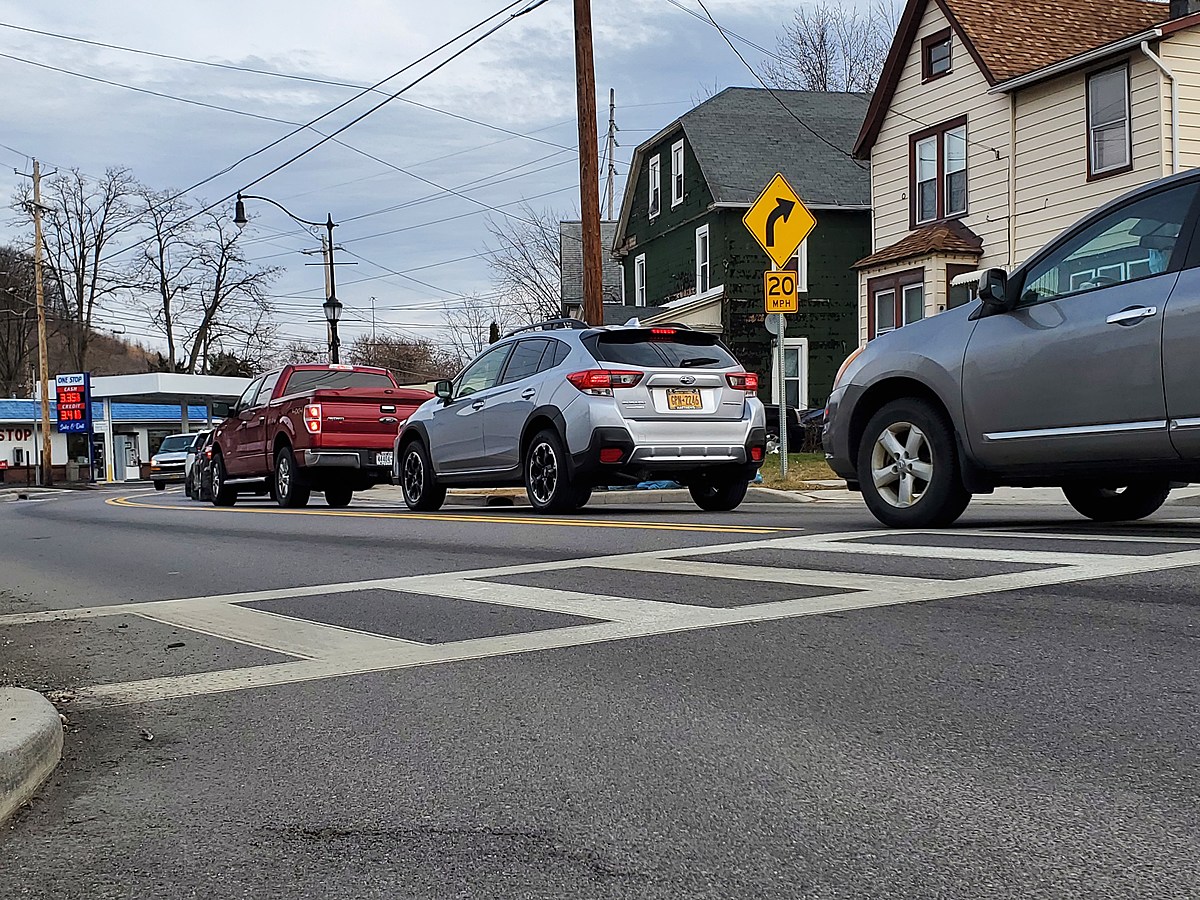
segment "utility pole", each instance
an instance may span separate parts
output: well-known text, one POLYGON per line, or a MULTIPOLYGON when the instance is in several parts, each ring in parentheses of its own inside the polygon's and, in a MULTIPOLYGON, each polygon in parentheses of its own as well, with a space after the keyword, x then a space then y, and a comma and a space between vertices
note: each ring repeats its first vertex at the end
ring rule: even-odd
POLYGON ((595 81, 590 0, 574 0, 575 50, 576 68, 582 239, 584 318, 591 325, 603 325, 602 283, 602 252, 600 232, 598 136, 596 118, 595 81))
MULTIPOLYGON (((325 285, 325 293, 327 298, 332 296, 330 278, 333 270, 331 261, 332 253, 332 241, 322 234, 321 239, 322 248, 321 246, 325 285)), ((332 323, 327 320, 327 346, 332 354, 333 341, 332 323)))
POLYGON ((376 297, 372 296, 370 297, 371 309, 371 335, 372 351, 376 353, 376 328, 375 309, 376 297))
POLYGON ((33 159, 33 210, 35 237, 34 257, 36 302, 38 325, 40 391, 41 397, 42 453, 42 486, 50 486, 52 482, 52 445, 50 427, 48 358, 42 260, 43 242, 41 219, 40 181, 41 177, 39 161, 33 159))
POLYGON ((618 145, 616 139, 617 127, 615 121, 615 89, 610 88, 609 121, 605 155, 608 162, 608 167, 606 184, 607 206, 607 218, 610 222, 614 216, 614 196, 616 172, 615 151, 618 145))

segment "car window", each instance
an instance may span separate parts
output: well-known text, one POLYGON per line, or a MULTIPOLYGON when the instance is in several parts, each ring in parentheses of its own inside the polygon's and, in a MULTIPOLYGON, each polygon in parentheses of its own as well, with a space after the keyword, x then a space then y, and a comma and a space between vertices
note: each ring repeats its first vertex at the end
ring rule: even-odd
POLYGON ((254 380, 247 388, 236 403, 234 408, 235 412, 239 412, 251 408, 253 404, 253 399, 256 395, 259 388, 261 387, 262 379, 260 378, 254 380))
POLYGON ((1033 266, 1027 274, 1021 296, 1021 305, 1044 302, 1098 288, 1117 285, 1164 273, 1170 267, 1184 221, 1195 199, 1198 185, 1189 184, 1136 200, 1112 212, 1070 238, 1046 258, 1033 266))
POLYGON ((498 381, 505 362, 513 345, 505 345, 488 351, 463 372, 456 384, 454 394, 455 398, 467 396, 494 386, 498 381))
POLYGON ((505 368, 501 383, 511 383, 531 376, 537 373, 542 359, 549 347, 550 342, 544 339, 528 339, 517 342, 505 368))
POLYGON ((541 360, 538 371, 541 372, 556 367, 566 360, 570 352, 570 347, 562 341, 554 340, 550 341, 551 346, 548 352, 544 354, 541 360))
POLYGON ((255 404, 257 406, 265 405, 270 402, 272 394, 280 378, 281 372, 275 372, 265 376, 261 387, 256 397, 255 404))
POLYGON ((637 366, 645 368, 732 368, 740 365, 715 336, 701 332, 668 328, 630 328, 603 332, 584 338, 584 343, 597 361, 606 363, 637 366))
POLYGON ((182 452, 186 451, 191 445, 194 438, 190 435, 178 435, 165 438, 159 446, 159 453, 182 452))
POLYGON ((293 372, 289 378, 283 395, 291 395, 301 393, 311 393, 317 390, 333 390, 349 388, 367 388, 390 389, 397 386, 387 374, 378 373, 323 369, 301 370, 293 372))

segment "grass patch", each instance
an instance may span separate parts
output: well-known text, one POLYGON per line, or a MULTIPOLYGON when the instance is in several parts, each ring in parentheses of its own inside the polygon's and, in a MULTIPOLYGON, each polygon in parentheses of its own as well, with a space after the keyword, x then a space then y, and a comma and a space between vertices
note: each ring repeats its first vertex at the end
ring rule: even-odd
POLYGON ((780 457, 778 453, 768 455, 762 469, 762 473, 765 487, 783 490, 813 490, 830 489, 825 486, 812 483, 817 481, 838 479, 838 477, 828 466, 822 453, 788 454, 788 477, 786 481, 781 478, 780 469, 780 457))

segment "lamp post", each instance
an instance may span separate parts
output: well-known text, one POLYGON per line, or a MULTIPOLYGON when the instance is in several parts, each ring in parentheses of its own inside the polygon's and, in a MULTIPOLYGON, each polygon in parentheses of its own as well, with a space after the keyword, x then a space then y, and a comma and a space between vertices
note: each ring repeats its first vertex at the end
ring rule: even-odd
POLYGON ((339 350, 338 323, 343 308, 336 296, 333 230, 336 226, 332 219, 331 214, 327 214, 327 220, 323 223, 306 220, 295 215, 279 203, 267 197, 238 193, 236 201, 234 223, 239 229, 243 229, 249 223, 245 213, 244 199, 251 199, 266 202, 278 208, 296 222, 312 227, 323 227, 327 229, 327 247, 325 259, 327 267, 328 295, 322 307, 329 326, 329 341, 330 363, 339 364, 339 350))

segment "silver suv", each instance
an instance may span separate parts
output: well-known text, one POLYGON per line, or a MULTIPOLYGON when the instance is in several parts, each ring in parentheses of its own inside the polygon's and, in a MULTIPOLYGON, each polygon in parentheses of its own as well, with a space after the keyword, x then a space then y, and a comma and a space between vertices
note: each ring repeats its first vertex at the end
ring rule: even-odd
POLYGON ((1002 486, 1060 486, 1075 510, 1097 521, 1135 520, 1150 515, 1164 503, 1173 484, 1200 481, 1200 383, 1194 366, 1200 338, 1200 169, 1156 182, 1117 199, 1072 227, 1011 274, 995 269, 981 273, 977 301, 876 338, 846 361, 827 406, 824 441, 830 465, 862 494, 873 515, 891 527, 947 526, 964 511, 972 495, 1002 486))
POLYGON ((437 382, 434 398, 418 408, 402 427, 395 444, 394 475, 411 510, 435 510, 443 504, 447 486, 525 486, 532 507, 545 512, 571 511, 586 505, 594 486, 638 483, 645 480, 674 480, 687 486, 696 504, 707 510, 730 510, 741 504, 765 454, 765 414, 757 395, 758 377, 745 371, 716 337, 681 326, 593 328, 575 320, 553 320, 513 332, 482 353, 452 381, 437 382))

